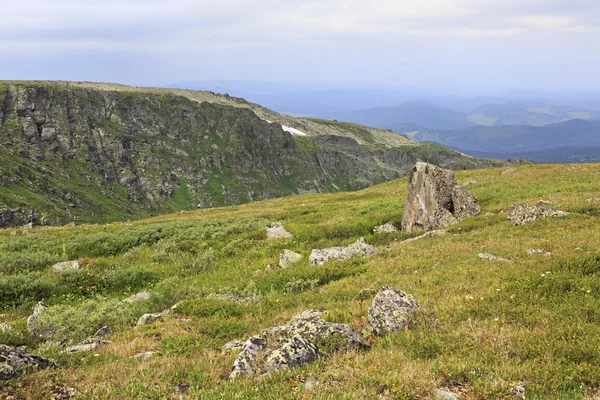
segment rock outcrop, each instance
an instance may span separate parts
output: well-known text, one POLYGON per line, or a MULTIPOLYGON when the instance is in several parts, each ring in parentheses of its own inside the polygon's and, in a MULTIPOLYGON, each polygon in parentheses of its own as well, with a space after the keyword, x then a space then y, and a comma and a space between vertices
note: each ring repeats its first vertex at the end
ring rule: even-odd
POLYGON ((338 261, 361 256, 373 256, 379 254, 379 251, 373 246, 368 244, 364 237, 358 240, 353 244, 343 247, 340 246, 336 247, 321 249, 313 249, 309 258, 310 265, 315 266, 321 265, 327 262, 338 260, 338 261))
POLYGON ((57 368, 58 366, 55 361, 39 356, 27 353, 18 349, 3 345, 0 345, 0 381, 4 381, 14 379, 25 374, 48 368, 57 368))
POLYGON ((301 254, 294 252, 290 250, 284 249, 283 253, 280 255, 279 260, 279 266, 284 269, 289 267, 299 262, 303 257, 301 254))
POLYGON ((401 226, 402 230, 409 233, 422 230, 428 231, 438 227, 445 227, 457 223, 461 219, 479 214, 481 210, 474 196, 464 188, 458 186, 454 172, 426 163, 418 162, 412 170, 408 180, 408 197, 403 213, 401 226))
POLYGON ((307 310, 293 318, 289 324, 265 329, 257 335, 250 338, 243 344, 242 349, 235 361, 229 379, 236 379, 255 374, 264 374, 282 368, 295 368, 314 361, 323 356, 327 356, 333 352, 352 349, 365 349, 370 347, 361 334, 346 325, 329 322, 320 318, 327 312, 319 310, 307 310))
POLYGON ((267 238, 272 239, 286 239, 293 238, 292 234, 286 230, 281 222, 273 222, 271 225, 266 228, 267 234, 267 238))
POLYGON ((537 219, 549 217, 560 217, 568 215, 570 214, 564 211, 552 209, 542 205, 530 205, 522 203, 513 203, 509 209, 508 218, 514 226, 521 225, 531 222, 536 221, 537 219))
POLYGON ((413 313, 421 307, 415 298, 411 295, 394 288, 383 286, 373 300, 372 304, 368 312, 368 329, 376 336, 384 336, 400 332, 408 326, 411 321, 413 313))

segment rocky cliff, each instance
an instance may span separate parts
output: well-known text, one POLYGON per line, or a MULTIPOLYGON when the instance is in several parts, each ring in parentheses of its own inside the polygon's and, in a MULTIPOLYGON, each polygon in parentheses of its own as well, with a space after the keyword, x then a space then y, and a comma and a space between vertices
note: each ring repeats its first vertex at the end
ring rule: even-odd
POLYGON ((107 222, 187 209, 237 204, 289 194, 358 189, 405 175, 416 161, 420 160, 455 169, 483 167, 498 164, 487 160, 474 159, 438 146, 414 144, 387 148, 370 148, 347 136, 326 136, 293 137, 277 123, 270 123, 260 118, 251 109, 198 101, 186 97, 149 91, 107 90, 74 86, 64 83, 0 83, 0 226, 76 222, 107 222))

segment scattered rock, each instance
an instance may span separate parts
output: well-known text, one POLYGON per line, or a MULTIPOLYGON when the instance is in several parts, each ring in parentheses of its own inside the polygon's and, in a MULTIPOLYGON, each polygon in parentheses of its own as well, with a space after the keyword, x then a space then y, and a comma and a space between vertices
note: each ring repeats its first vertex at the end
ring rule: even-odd
POLYGON ((224 355, 228 353, 229 352, 238 352, 242 350, 243 344, 240 340, 234 340, 230 342, 229 342, 222 347, 222 349, 221 354, 224 355))
POLYGON ((393 233, 398 232, 398 229, 391 223, 388 223, 378 226, 373 229, 373 233, 377 234, 382 233, 393 233))
POLYGON ((550 205, 554 204, 554 202, 553 201, 543 200, 539 200, 536 204, 536 206, 541 207, 549 206, 550 205))
POLYGON ((383 336, 400 332, 410 323, 413 313, 421 307, 413 296, 397 289, 385 286, 383 286, 374 299, 368 312, 368 329, 376 336, 383 336))
POLYGON ((52 270, 57 271, 62 271, 75 269, 79 269, 81 267, 80 266, 77 260, 73 261, 68 261, 55 264, 51 267, 52 270))
POLYGON ((373 256, 379 254, 379 251, 373 246, 369 245, 364 237, 362 237, 355 242, 355 243, 345 247, 336 247, 321 249, 313 249, 309 258, 309 262, 311 266, 315 266, 322 265, 328 261, 341 260, 347 259, 360 256, 373 256))
POLYGON ((585 251, 585 249, 580 247, 578 247, 573 250, 577 251, 585 251))
POLYGON ((422 235, 412 238, 407 239, 401 242, 402 243, 408 243, 435 236, 438 236, 447 234, 447 230, 436 230, 432 231, 429 231, 422 235))
POLYGON ((133 358, 140 360, 143 360, 148 359, 152 357, 156 354, 156 351, 149 351, 141 353, 140 353, 133 356, 133 358))
POLYGON ((135 294, 123 300, 123 301, 128 303, 132 303, 143 300, 148 300, 150 297, 150 293, 147 289, 143 291, 135 294))
POLYGON ((445 227, 457 223, 461 219, 479 214, 481 210, 474 196, 469 192, 457 184, 454 172, 449 170, 425 163, 418 162, 412 170, 408 180, 408 197, 403 213, 401 226, 402 230, 410 233, 421 230, 429 231, 437 227, 445 227))
POLYGON ((68 354, 91 351, 102 345, 110 344, 110 341, 103 340, 103 337, 114 333, 108 326, 104 326, 98 330, 95 334, 77 345, 69 347, 60 352, 68 354))
POLYGON ((503 170, 501 174, 504 175, 511 174, 517 172, 517 170, 516 169, 511 167, 512 168, 508 168, 504 170, 503 170))
POLYGON ((282 254, 280 255, 279 260, 279 265, 284 269, 289 267, 295 264, 300 261, 303 257, 301 254, 294 252, 290 250, 284 249, 282 254))
POLYGON ((438 389, 434 390, 434 395, 436 399, 445 400, 458 400, 458 396, 455 394, 451 392, 438 389))
POLYGON ((600 198, 590 198, 585 201, 591 204, 596 203, 600 203, 600 198))
POLYGON ((289 324, 265 329, 255 336, 250 337, 243 345, 242 350, 235 360, 229 379, 236 379, 258 373, 268 373, 276 369, 299 367, 336 351, 348 349, 363 349, 371 347, 360 333, 345 325, 325 321, 320 317, 327 313, 321 310, 307 310, 292 319, 289 324))
POLYGON ((153 323, 153 322, 162 318, 170 313, 170 310, 165 310, 165 311, 158 313, 148 313, 141 316, 138 321, 136 325, 136 327, 153 323))
POLYGON ((0 332, 3 333, 8 333, 13 331, 14 330, 13 326, 9 323, 1 323, 0 326, 0 332))
POLYGON ((177 384, 179 385, 175 385, 174 390, 177 393, 185 393, 189 392, 191 385, 189 384, 177 384))
POLYGON ((270 226, 266 228, 267 232, 267 238, 271 239, 288 238, 293 238, 292 234, 286 230, 281 222, 273 222, 270 226))
POLYGON ((481 183, 479 181, 468 179, 470 180, 466 180, 463 184, 463 186, 467 186, 481 183))
POLYGON ((51 400, 71 400, 76 398, 77 390, 74 388, 66 386, 60 385, 61 386, 56 386, 52 389, 52 393, 50 399, 51 400))
POLYGON ((489 260, 493 261, 506 262, 512 262, 512 260, 511 260, 497 256, 492 254, 486 253, 482 253, 478 255, 480 258, 489 260))
POLYGON ((532 249, 527 249, 527 253, 531 255, 542 255, 546 256, 551 255, 551 253, 544 250, 538 249, 534 249, 530 248, 532 249))
POLYGON ((303 386, 305 391, 310 392, 314 391, 319 385, 319 381, 313 377, 307 377, 305 381, 303 386))
POLYGON ((526 390, 526 386, 523 382, 519 382, 519 383, 509 390, 509 394, 510 394, 519 398, 523 399, 527 398, 525 396, 526 390))
POLYGON ((44 312, 48 308, 42 300, 37 303, 33 310, 32 315, 27 318, 27 330, 35 336, 41 336, 36 329, 38 321, 40 317, 44 312))
POLYGON ((50 368, 57 368, 58 366, 53 360, 27 353, 18 349, 3 345, 0 345, 0 381, 4 381, 14 379, 24 374, 31 373, 41 369, 50 368))
POLYGON ((547 217, 560 217, 568 215, 570 214, 564 211, 547 208, 548 207, 537 205, 529 205, 522 203, 516 203, 510 206, 508 218, 513 225, 522 225, 529 222, 532 222, 540 218, 547 217))
POLYGON ((245 293, 241 294, 235 293, 212 293, 205 297, 208 299, 223 301, 231 302, 239 304, 256 304, 260 302, 260 295, 253 293, 245 293))

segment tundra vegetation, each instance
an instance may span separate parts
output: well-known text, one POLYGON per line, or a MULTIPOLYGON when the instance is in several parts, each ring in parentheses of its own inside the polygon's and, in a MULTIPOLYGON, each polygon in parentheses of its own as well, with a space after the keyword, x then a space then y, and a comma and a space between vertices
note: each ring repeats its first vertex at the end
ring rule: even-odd
POLYGON ((374 227, 390 222, 399 228, 407 193, 405 178, 356 192, 300 195, 223 208, 182 212, 129 223, 0 229, 0 322, 14 327, 0 332, 0 343, 12 346, 27 346, 30 352, 54 359, 62 368, 45 370, 1 383, 0 392, 18 399, 47 399, 52 394, 77 390, 77 398, 179 399, 385 398, 404 399, 434 398, 437 389, 471 399, 514 398, 525 394, 526 398, 591 399, 598 395, 600 368, 600 203, 585 200, 600 197, 600 165, 523 165, 503 175, 504 168, 456 172, 459 184, 467 186, 481 205, 481 214, 446 228, 447 234, 401 243, 423 232, 373 233, 374 227), (221 352, 222 345, 237 339, 242 341, 268 327, 284 324, 306 309, 326 309, 325 320, 346 324, 360 332, 365 329, 371 300, 381 286, 395 287, 414 296, 421 306, 410 325, 400 332, 383 337, 367 336, 372 347, 335 353, 299 368, 233 380, 228 379, 237 352, 221 352), (310 266, 309 257, 312 250, 352 244, 362 237, 380 250, 378 255, 310 266), (512 203, 536 204, 539 200, 553 201, 553 207, 570 213, 562 218, 545 218, 514 227, 507 218, 512 203), (81 342, 107 324, 114 333, 104 337, 109 342, 87 353, 60 353, 67 347, 81 342), (35 336, 28 332, 25 320, 40 299, 48 305, 36 323, 35 336), (267 239, 266 227, 280 221, 293 238, 267 239), (304 255, 296 264, 284 269, 277 266, 284 249, 304 255), (140 315, 168 310, 177 303, 175 309, 150 324, 135 327, 140 315), (80 269, 52 270, 53 263, 77 260, 80 269), (147 289, 150 298, 127 302, 122 300, 147 289), (478 254, 492 254, 513 262, 502 262, 480 258, 478 254))

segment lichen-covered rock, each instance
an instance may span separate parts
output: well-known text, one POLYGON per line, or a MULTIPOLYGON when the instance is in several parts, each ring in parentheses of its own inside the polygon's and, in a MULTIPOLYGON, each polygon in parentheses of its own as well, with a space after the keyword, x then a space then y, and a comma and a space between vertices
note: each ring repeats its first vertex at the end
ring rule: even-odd
POLYGON ((481 210, 474 196, 464 188, 458 186, 454 172, 449 170, 418 161, 412 170, 408 180, 408 196, 402 218, 401 229, 409 233, 421 230, 429 231, 437 227, 445 227, 457 223, 461 219, 479 214, 481 210))
POLYGON ((68 261, 59 263, 52 265, 51 269, 55 271, 62 271, 75 269, 79 269, 81 267, 80 266, 77 260, 73 260, 75 261, 68 261))
POLYGON ((379 254, 379 251, 373 246, 368 244, 365 238, 363 237, 356 242, 345 247, 340 246, 336 247, 321 249, 313 249, 309 258, 310 265, 315 266, 321 265, 327 262, 337 260, 342 260, 360 256, 373 256, 379 254))
POLYGON ((551 217, 560 217, 568 215, 570 213, 563 211, 549 208, 539 205, 530 205, 522 203, 515 203, 510 206, 508 218, 513 225, 522 225, 526 223, 535 221, 540 218, 551 217))
POLYGON ((110 344, 111 342, 103 339, 103 337, 114 333, 111 328, 106 325, 98 330, 95 334, 76 345, 67 348, 60 352, 68 354, 91 351, 102 345, 110 344))
POLYGON ((42 300, 37 303, 33 310, 32 315, 27 318, 27 330, 35 336, 44 336, 39 332, 37 330, 37 324, 40 317, 44 312, 48 308, 42 300))
POLYGON ((34 372, 41 369, 58 367, 55 361, 39 356, 27 353, 18 349, 3 345, 0 345, 0 381, 4 381, 14 379, 24 374, 34 372))
POLYGON ((281 268, 287 268, 299 262, 303 257, 301 254, 294 252, 290 250, 284 249, 282 254, 280 255, 279 260, 279 264, 281 268))
POLYGON ((150 293, 147 289, 143 291, 135 294, 123 300, 123 301, 128 303, 132 303, 143 300, 148 300, 150 297, 150 293))
POLYGON ((286 325, 270 327, 265 329, 259 334, 250 338, 244 343, 241 351, 235 361, 229 379, 236 379, 256 373, 267 373, 277 369, 298 367, 336 351, 351 349, 362 349, 370 347, 362 335, 346 325, 329 322, 320 318, 327 312, 320 310, 308 310, 296 316, 286 325))
POLYGON ((267 234, 267 238, 272 239, 278 239, 282 238, 286 239, 288 238, 292 238, 293 236, 291 233, 286 230, 281 222, 273 222, 271 225, 266 228, 267 234))
POLYGON ((413 313, 421 307, 415 298, 411 295, 394 288, 383 286, 374 299, 368 313, 368 329, 376 336, 383 336, 400 332, 410 323, 413 313))
POLYGON ((242 350, 243 344, 240 340, 234 340, 232 341, 227 343, 222 347, 221 354, 224 355, 230 352, 234 352, 242 350))
POLYGON ((377 234, 382 233, 394 233, 398 231, 398 229, 391 223, 388 223, 378 226, 373 229, 373 233, 377 234))
POLYGON ((165 316, 170 313, 170 310, 165 310, 165 311, 158 313, 148 313, 141 316, 138 321, 136 325, 136 327, 153 323, 154 321, 162 319, 165 316))

